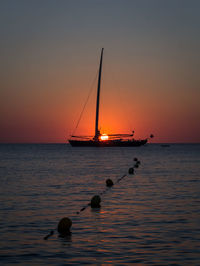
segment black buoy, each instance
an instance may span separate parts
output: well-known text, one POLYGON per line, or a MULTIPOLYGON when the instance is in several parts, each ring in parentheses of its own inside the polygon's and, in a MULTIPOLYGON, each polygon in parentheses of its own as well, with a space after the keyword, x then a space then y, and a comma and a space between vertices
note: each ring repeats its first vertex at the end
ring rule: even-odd
POLYGON ((138 160, 136 163, 139 165, 142 163, 138 160))
POLYGON ((138 160, 135 156, 134 161, 138 161, 138 160))
POLYGON ((101 207, 100 203, 101 201, 101 197, 98 195, 96 195, 92 197, 90 204, 91 208, 100 208, 101 207))
POLYGON ((65 217, 61 219, 58 224, 57 230, 60 234, 62 236, 67 236, 71 234, 70 229, 72 225, 72 222, 70 218, 66 217, 65 217))
POLYGON ((129 167, 129 174, 134 174, 134 170, 132 166, 130 169, 129 167))
POLYGON ((112 180, 111 179, 107 179, 106 182, 106 186, 108 187, 112 187, 114 185, 112 180))

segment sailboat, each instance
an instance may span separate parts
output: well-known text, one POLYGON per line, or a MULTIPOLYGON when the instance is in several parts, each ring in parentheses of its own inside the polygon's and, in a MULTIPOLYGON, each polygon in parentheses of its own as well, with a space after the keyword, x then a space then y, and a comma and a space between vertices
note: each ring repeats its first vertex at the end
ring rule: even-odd
MULTIPOLYGON (((138 146, 145 145, 148 141, 149 138, 144 139, 140 140, 133 139, 134 131, 132 131, 132 134, 110 134, 112 135, 101 134, 99 127, 99 108, 100 98, 101 78, 102 72, 103 54, 104 48, 102 48, 101 52, 99 69, 98 78, 97 91, 96 110, 95 131, 95 135, 93 136, 78 136, 72 135, 70 139, 68 140, 71 145, 71 146, 100 147, 119 147, 126 146, 124 147, 131 146, 138 146)), ((150 138, 154 137, 151 133, 150 138)))

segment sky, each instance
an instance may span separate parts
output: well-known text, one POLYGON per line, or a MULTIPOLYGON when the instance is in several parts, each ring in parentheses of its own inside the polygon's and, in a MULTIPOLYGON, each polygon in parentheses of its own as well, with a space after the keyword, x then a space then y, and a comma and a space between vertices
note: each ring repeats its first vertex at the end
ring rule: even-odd
POLYGON ((200 77, 199 73, 200 65, 200 1, 188 0, 89 0, 0 0, 0 143, 64 143, 73 132, 90 90, 92 91, 83 115, 75 134, 80 135, 94 135, 95 123, 95 113, 97 78, 101 48, 104 47, 104 51, 100 108, 100 128, 102 133, 128 133, 135 129, 135 138, 147 138, 152 132, 155 136, 153 142, 169 142, 173 143, 194 142, 200 142, 200 77))

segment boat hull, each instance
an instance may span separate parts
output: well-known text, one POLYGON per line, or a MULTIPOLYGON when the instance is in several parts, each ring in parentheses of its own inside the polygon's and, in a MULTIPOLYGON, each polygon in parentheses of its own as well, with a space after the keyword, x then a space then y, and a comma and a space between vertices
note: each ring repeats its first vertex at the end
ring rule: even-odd
POLYGON ((147 139, 143 139, 145 140, 116 140, 100 141, 96 141, 90 140, 86 141, 76 140, 69 140, 69 143, 72 145, 70 146, 79 147, 128 147, 130 146, 135 147, 144 145, 147 143, 147 139))

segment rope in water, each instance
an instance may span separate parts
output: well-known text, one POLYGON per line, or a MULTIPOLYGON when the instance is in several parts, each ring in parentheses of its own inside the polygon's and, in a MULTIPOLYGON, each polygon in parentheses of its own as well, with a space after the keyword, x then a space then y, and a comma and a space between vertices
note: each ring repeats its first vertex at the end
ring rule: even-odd
MULTIPOLYGON (((109 191, 110 191, 111 186, 108 187, 103 191, 98 194, 101 196, 108 192, 109 191)), ((85 211, 83 210, 87 209, 87 206, 88 208, 91 204, 92 203, 88 203, 87 205, 82 208, 81 208, 79 212, 76 212, 76 214, 80 214, 80 212, 85 211)), ((127 176, 125 173, 124 175, 116 180, 116 183, 119 183, 123 178, 127 176)))
MULTIPOLYGON (((81 210, 75 213, 78 214, 79 214, 88 208, 89 206, 94 207, 100 207, 101 197, 100 199, 100 194, 101 196, 108 192, 113 185, 114 185, 111 179, 108 179, 106 180, 107 188, 101 192, 97 195, 96 195, 90 200, 92 201, 80 209, 81 210)), ((68 235, 71 234, 70 229, 72 223, 70 219, 66 217, 62 218, 58 225, 57 231, 58 229, 59 233, 62 233, 62 230, 66 232, 67 232, 68 235)), ((134 167, 129 168, 129 174, 132 175, 134 174, 134 168, 138 168, 140 164, 140 161, 136 158, 134 158, 135 163, 134 167)), ((44 237, 44 240, 46 240, 54 234, 54 230, 51 230, 49 234, 44 237)), ((118 183, 128 175, 126 174, 124 174, 124 175, 118 178, 115 183, 117 184, 118 183)))

